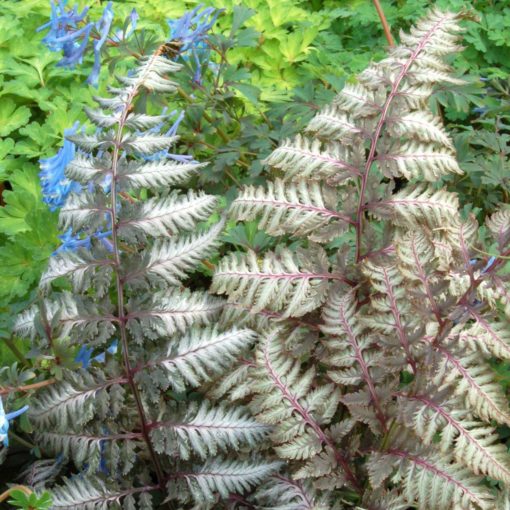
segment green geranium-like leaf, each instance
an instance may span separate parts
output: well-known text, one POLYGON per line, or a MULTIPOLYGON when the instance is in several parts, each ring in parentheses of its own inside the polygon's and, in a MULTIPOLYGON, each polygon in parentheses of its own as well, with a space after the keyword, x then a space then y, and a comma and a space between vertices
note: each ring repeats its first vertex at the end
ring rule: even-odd
POLYGON ((27 123, 31 116, 30 109, 25 106, 18 107, 14 101, 4 99, 0 104, 0 136, 4 137, 10 134, 10 133, 23 126, 27 123))

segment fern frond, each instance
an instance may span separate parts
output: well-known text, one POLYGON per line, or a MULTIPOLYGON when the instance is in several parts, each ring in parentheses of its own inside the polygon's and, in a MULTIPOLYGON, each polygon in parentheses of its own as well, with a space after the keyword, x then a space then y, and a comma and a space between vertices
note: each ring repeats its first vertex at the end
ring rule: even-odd
POLYGON ((150 129, 160 125, 164 123, 168 119, 168 115, 149 115, 141 113, 131 113, 126 120, 126 127, 137 130, 150 129))
POLYGON ((496 480, 503 481, 506 485, 510 484, 510 457, 505 446, 501 443, 495 429, 470 417, 462 408, 458 401, 442 402, 439 394, 437 402, 433 397, 426 394, 410 395, 399 393, 400 412, 403 419, 408 421, 412 420, 412 428, 421 439, 428 445, 434 443, 440 432, 439 448, 445 453, 453 452, 456 461, 468 467, 477 475, 486 475, 496 480))
POLYGON ((153 134, 149 132, 140 135, 132 133, 129 133, 124 136, 121 142, 122 149, 131 154, 133 153, 145 155, 150 155, 168 148, 177 141, 178 137, 163 135, 153 134))
POLYGON ((158 487, 149 485, 142 487, 135 487, 124 489, 116 487, 110 487, 97 477, 89 476, 85 477, 81 476, 74 476, 76 477, 64 479, 64 485, 52 489, 52 508, 66 510, 119 510, 122 508, 136 508, 134 496, 137 495, 140 510, 149 510, 153 508, 151 502, 150 492, 158 489, 158 487))
POLYGON ((407 33, 401 32, 400 35, 401 44, 410 47, 419 46, 423 55, 441 57, 459 51, 461 48, 457 44, 461 30, 459 23, 459 15, 451 12, 440 11, 439 9, 432 9, 427 16, 421 20, 407 33))
POLYGON ((120 123, 121 117, 120 112, 113 115, 109 114, 105 114, 100 110, 94 110, 88 107, 85 107, 84 110, 86 114, 90 121, 98 127, 103 128, 110 128, 120 123))
POLYGON ((305 128, 307 132, 313 133, 320 138, 337 140, 346 143, 352 143, 353 139, 355 135, 362 134, 363 130, 357 126, 355 122, 349 118, 348 114, 343 111, 334 105, 327 106, 321 111, 315 115, 305 128))
POLYGON ((213 279, 212 291, 222 294, 227 293, 230 301, 235 301, 252 307, 254 311, 259 311, 265 308, 276 311, 285 310, 281 317, 298 317, 317 308, 326 298, 330 281, 341 281, 345 279, 342 275, 329 272, 329 264, 325 252, 318 248, 314 251, 298 252, 297 256, 289 250, 284 249, 277 253, 268 252, 260 263, 255 253, 251 251, 239 258, 235 254, 223 259, 218 266, 213 279))
POLYGON ((165 356, 153 363, 162 366, 169 374, 171 384, 175 387, 177 391, 182 391, 186 383, 194 387, 198 386, 205 382, 210 380, 211 376, 220 374, 232 364, 244 350, 248 349, 254 340, 255 336, 251 330, 245 329, 235 329, 222 333, 215 328, 194 329, 180 339, 178 344, 170 344, 165 356))
POLYGON ((389 118, 388 125, 396 137, 403 136, 407 138, 412 138, 420 142, 434 142, 443 147, 450 147, 453 151, 453 143, 451 139, 447 134, 443 126, 442 120, 429 112, 419 111, 412 111, 399 118, 389 118))
POLYGON ((59 227, 63 230, 72 229, 74 233, 82 230, 86 227, 86 231, 93 232, 99 228, 104 222, 104 214, 110 214, 110 209, 105 201, 105 197, 100 195, 96 196, 86 193, 81 194, 71 194, 62 208, 59 215, 59 227))
POLYGON ((252 401, 252 409, 263 423, 279 426, 272 436, 278 447, 278 451, 284 458, 297 459, 309 458, 319 453, 324 445, 333 448, 333 443, 322 430, 321 425, 328 423, 336 411, 340 396, 334 386, 328 384, 312 389, 312 385, 315 377, 315 371, 313 367, 303 372, 299 362, 285 355, 279 340, 278 330, 273 329, 263 333, 256 355, 256 368, 252 375, 253 389, 257 395, 252 401))
POLYGON ((312 182, 299 181, 295 184, 276 179, 273 183, 268 183, 267 189, 251 186, 244 189, 232 204, 231 213, 239 220, 252 220, 260 215, 259 227, 266 230, 268 234, 276 236, 287 234, 307 237, 313 241, 320 242, 326 242, 341 234, 352 220, 348 217, 336 211, 337 193, 331 188, 312 182))
POLYGON ((266 484, 257 491, 256 495, 256 499, 261 505, 261 510, 330 510, 330 498, 326 495, 318 496, 311 483, 297 481, 279 476, 275 476, 269 480, 266 484))
POLYGON ((223 498, 227 498, 230 493, 244 493, 261 482, 273 473, 278 470, 281 464, 279 462, 265 463, 250 461, 252 462, 229 461, 218 459, 209 461, 190 472, 186 472, 178 475, 185 481, 195 501, 199 503, 211 502, 215 502, 215 494, 218 493, 223 498))
MULTIPOLYGON (((178 150, 171 156, 168 150, 179 137, 166 134, 162 124, 168 116, 148 115, 144 92, 176 92, 178 84, 165 75, 183 67, 171 61, 169 44, 162 44, 151 56, 141 57, 129 76, 119 78, 120 87, 107 87, 113 98, 98 98, 99 110, 86 109, 89 120, 99 128, 94 135, 79 134, 69 138, 82 151, 68 169, 67 178, 81 181, 85 192, 71 196, 60 213, 60 224, 85 241, 79 251, 60 250, 51 259, 40 286, 50 293, 52 282, 64 276, 72 285, 73 293, 64 293, 19 316, 17 330, 31 336, 40 350, 56 363, 58 380, 40 391, 30 407, 30 418, 36 431, 37 446, 61 456, 81 472, 55 491, 52 508, 152 510, 151 493, 157 491, 157 503, 165 505, 172 497, 184 503, 185 508, 214 508, 236 492, 248 491, 279 467, 279 463, 265 463, 250 456, 266 438, 271 428, 252 419, 246 408, 237 404, 231 408, 206 403, 193 388, 204 393, 250 349, 256 336, 252 330, 236 328, 221 331, 216 325, 224 302, 205 293, 186 290, 182 282, 218 246, 224 220, 199 230, 198 223, 209 221, 216 205, 216 197, 193 191, 183 193, 170 187, 182 184, 204 166, 178 150), (193 463, 214 457, 220 450, 226 454, 226 461, 210 461, 198 467, 193 463), (94 353, 94 347, 109 340, 111 345, 104 353, 94 353), (82 347, 76 357, 74 345, 79 342, 82 347)), ((212 17, 209 9, 188 22, 194 24, 199 16, 212 17)), ((204 288, 197 277, 191 285, 204 288)))
MULTIPOLYGON (((50 258, 48 266, 40 279, 40 287, 46 291, 55 279, 62 277, 69 278, 73 286, 75 292, 81 292, 87 287, 89 287, 93 278, 99 283, 100 281, 109 282, 113 263, 111 259, 107 258, 97 259, 90 254, 83 251, 76 253, 69 251, 65 251, 57 254, 50 258)), ((98 289, 103 287, 98 285, 98 289)))
POLYGON ((453 153, 438 149, 422 143, 416 142, 408 142, 396 148, 388 153, 378 155, 376 159, 381 164, 381 168, 385 175, 389 177, 404 177, 409 180, 414 179, 424 180, 432 182, 438 181, 442 177, 449 174, 461 174, 463 173, 459 166, 453 153))
POLYGON ((471 314, 476 322, 472 327, 460 333, 459 338, 460 342, 467 341, 471 341, 487 354, 502 359, 510 359, 510 330, 508 322, 498 322, 487 320, 477 312, 472 309, 471 314))
POLYGON ((166 78, 166 75, 179 71, 183 66, 158 54, 154 54, 150 56, 143 56, 139 59, 139 63, 133 75, 128 77, 119 77, 128 87, 127 91, 137 88, 143 87, 151 92, 174 92, 178 85, 174 82, 166 78))
POLYGON ((60 473, 63 467, 62 462, 58 459, 41 459, 35 461, 29 466, 17 477, 17 481, 21 481, 25 485, 39 492, 47 487, 47 485, 52 484, 60 473))
POLYGON ((119 180, 122 187, 134 189, 148 188, 154 190, 183 183, 197 173, 199 169, 206 165, 194 162, 186 163, 181 163, 162 160, 157 160, 143 163, 136 161, 132 161, 120 168, 119 175, 119 180))
POLYGON ((143 439, 139 432, 102 434, 83 431, 78 432, 40 432, 36 435, 38 443, 42 444, 45 451, 58 455, 62 455, 66 458, 71 457, 77 466, 83 468, 88 467, 89 470, 94 471, 105 465, 110 469, 116 471, 119 467, 124 476, 129 473, 136 459, 136 448, 143 439))
POLYGON ((419 185, 414 188, 408 187, 392 196, 388 199, 368 205, 369 210, 381 218, 390 218, 394 224, 403 227, 412 228, 417 225, 422 224, 426 225, 433 229, 450 223, 452 218, 458 214, 459 204, 456 194, 447 191, 443 189, 435 190, 423 185, 419 185))
POLYGON ((507 410, 508 406, 506 397, 491 368, 485 363, 480 363, 480 356, 478 352, 474 351, 456 354, 454 350, 437 345, 436 350, 440 355, 443 361, 438 368, 436 379, 444 384, 451 383, 455 385, 455 393, 464 399, 466 406, 486 422, 494 420, 498 423, 510 425, 510 414, 507 410))
POLYGON ((102 150, 106 150, 115 144, 114 132, 110 130, 111 131, 106 131, 93 135, 89 135, 82 133, 74 135, 70 135, 66 136, 66 139, 74 143, 78 149, 80 149, 86 153, 90 153, 93 151, 102 150))
POLYGON ((246 410, 240 407, 227 408, 223 406, 213 407, 205 400, 199 407, 190 405, 182 420, 168 419, 151 424, 151 436, 157 448, 174 455, 176 447, 181 458, 187 460, 193 453, 204 459, 218 455, 218 451, 226 452, 230 449, 238 450, 242 444, 255 448, 259 442, 263 440, 270 430, 268 426, 259 423, 249 416, 246 410))
POLYGON ((217 201, 215 197, 201 193, 195 193, 190 191, 185 195, 174 193, 162 198, 153 198, 133 207, 130 211, 123 215, 123 219, 119 223, 119 233, 125 237, 131 237, 131 231, 140 232, 154 237, 161 236, 170 236, 184 230, 190 231, 195 229, 197 223, 208 218, 214 209, 217 201))
POLYGON ((386 335, 383 341, 394 347, 400 345, 408 362, 415 371, 415 362, 412 343, 411 339, 416 335, 412 334, 419 328, 418 318, 412 316, 410 303, 407 297, 403 277, 394 264, 376 264, 367 260, 363 266, 362 270, 369 280, 374 291, 371 297, 372 313, 363 319, 367 326, 386 335))
POLYGON ((80 427, 89 422, 96 415, 98 404, 105 405, 109 400, 107 389, 127 381, 122 377, 107 380, 99 371, 94 377, 89 371, 74 372, 67 372, 67 378, 49 387, 40 393, 37 398, 31 406, 29 414, 32 421, 39 427, 52 427, 64 431, 71 427, 80 427))
POLYGON ((466 469, 450 463, 448 458, 430 458, 430 456, 416 454, 400 449, 390 449, 384 453, 373 454, 369 460, 369 468, 373 479, 378 470, 382 468, 386 477, 390 474, 386 468, 392 464, 398 469, 398 474, 393 479, 401 480, 404 495, 410 505, 416 505, 418 509, 450 510, 452 508, 471 508, 475 505, 482 510, 489 510, 494 508, 494 497, 482 486, 480 477, 475 477, 466 469))
POLYGON ((101 307, 87 299, 83 299, 68 292, 64 292, 53 300, 44 300, 45 313, 43 318, 35 305, 18 315, 15 322, 14 329, 19 335, 33 339, 40 333, 39 325, 45 321, 53 325, 54 331, 58 336, 65 338, 69 337, 74 341, 82 341, 83 337, 93 337, 96 344, 101 344, 113 336, 115 331, 114 324, 117 319, 112 313, 112 305, 105 301, 101 307))
POLYGON ((310 140, 298 135, 293 141, 287 140, 266 159, 265 163, 273 167, 281 169, 285 172, 285 179, 303 179, 318 180, 330 177, 341 178, 347 178, 360 174, 359 168, 349 161, 350 153, 344 146, 332 143, 323 148, 320 140, 310 140))
POLYGON ((217 320, 224 306, 224 302, 205 293, 183 291, 175 289, 155 293, 149 300, 132 299, 127 304, 127 326, 133 336, 137 341, 141 342, 143 337, 158 338, 172 335, 177 332, 184 333, 193 325, 198 327, 210 325, 217 320))
POLYGON ((97 181, 101 178, 103 178, 110 173, 108 162, 79 153, 77 153, 71 162, 67 166, 65 170, 65 174, 68 179, 75 180, 82 184, 88 184, 91 182, 97 181))
POLYGON ((375 93, 360 83, 354 84, 346 84, 342 90, 335 99, 333 104, 338 107, 343 111, 349 112, 357 118, 372 117, 380 113, 381 108, 375 93))
MULTIPOLYGON (((365 384, 375 411, 372 422, 372 427, 377 428, 373 423, 378 421, 383 428, 386 426, 386 420, 381 405, 381 396, 377 393, 375 377, 373 372, 381 364, 381 353, 375 347, 375 341, 366 329, 361 321, 356 318, 356 301, 354 291, 344 288, 338 288, 331 292, 327 302, 323 309, 324 324, 320 329, 330 337, 324 342, 329 351, 324 357, 324 362, 331 368, 328 373, 330 379, 342 386, 365 384)), ((367 411, 365 421, 369 420, 367 411)))
POLYGON ((188 272, 192 271, 202 259, 210 255, 219 243, 218 237, 223 227, 223 221, 203 233, 182 236, 174 240, 170 239, 156 240, 152 246, 143 252, 139 267, 128 273, 124 278, 126 282, 131 283, 146 279, 153 285, 158 285, 163 281, 170 285, 179 285, 180 281, 186 277, 188 272))
POLYGON ((498 211, 488 218, 486 222, 489 229, 496 241, 499 245, 500 249, 506 246, 510 238, 510 209, 503 209, 498 211))

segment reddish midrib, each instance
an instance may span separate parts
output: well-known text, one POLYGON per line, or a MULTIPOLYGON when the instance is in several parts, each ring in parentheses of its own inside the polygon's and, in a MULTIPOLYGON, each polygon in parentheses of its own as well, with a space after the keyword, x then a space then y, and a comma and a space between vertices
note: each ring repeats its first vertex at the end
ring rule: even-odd
POLYGON ((463 493, 469 495, 472 501, 477 502, 482 508, 483 505, 479 498, 460 482, 444 471, 443 471, 436 466, 428 462, 424 459, 401 450, 395 449, 389 449, 383 453, 385 454, 392 455, 405 459, 418 465, 440 477, 455 485, 461 489, 463 493))
POLYGON ((486 449, 484 449, 477 439, 466 429, 462 426, 440 406, 430 399, 421 395, 407 395, 401 392, 398 392, 394 395, 412 400, 416 400, 421 402, 427 406, 432 408, 439 414, 462 435, 468 438, 471 443, 476 445, 476 448, 485 454, 483 455, 490 457, 493 463, 497 464, 501 470, 505 472, 510 476, 510 471, 492 455, 488 454, 486 449))
POLYGON ((387 118, 390 106, 399 89, 401 83, 411 66, 442 22, 447 18, 443 17, 433 26, 420 42, 416 48, 412 53, 393 84, 390 92, 387 97, 374 133, 361 182, 361 187, 356 217, 356 232, 357 236, 356 245, 356 262, 359 262, 361 255, 362 216, 364 208, 364 198, 370 169, 375 159, 376 149, 382 130, 387 118))
POLYGON ((341 305, 339 312, 340 320, 344 328, 344 330, 347 334, 348 340, 355 353, 355 358, 360 366, 362 371, 363 377, 369 389, 369 392, 372 398, 376 413, 377 418, 381 425, 384 432, 387 432, 386 418, 382 410, 376 390, 371 376, 368 367, 365 362, 363 355, 357 341, 357 339, 345 315, 343 307, 341 305))
POLYGON ((361 493, 361 489, 344 456, 338 451, 333 442, 324 432, 305 408, 298 402, 297 398, 293 395, 282 381, 274 369, 268 351, 268 342, 267 339, 264 348, 264 362, 271 378, 284 397, 309 426, 313 429, 320 441, 330 447, 334 454, 337 461, 341 466, 344 471, 346 477, 357 491, 361 493))

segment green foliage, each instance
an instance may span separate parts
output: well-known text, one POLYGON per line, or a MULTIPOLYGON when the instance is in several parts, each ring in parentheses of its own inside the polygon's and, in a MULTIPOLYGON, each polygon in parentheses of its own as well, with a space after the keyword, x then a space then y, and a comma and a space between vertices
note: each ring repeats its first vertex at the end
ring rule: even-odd
POLYGON ((48 510, 52 508, 52 500, 51 496, 47 491, 39 495, 32 493, 28 495, 24 492, 20 490, 13 490, 11 493, 11 498, 8 502, 11 506, 25 510, 48 510))
POLYGON ((13 319, 18 305, 32 298, 31 293, 49 257, 57 245, 57 218, 43 202, 38 177, 38 159, 49 155, 62 138, 63 130, 71 125, 80 115, 80 107, 72 105, 73 98, 80 97, 82 101, 90 101, 90 93, 82 88, 80 78, 55 65, 58 56, 43 50, 34 37, 35 29, 46 21, 49 5, 44 1, 29 1, 22 4, 7 2, 2 8, 0 56, 2 75, 0 118, 2 142, 0 153, 0 179, 5 183, 2 187, 0 217, 0 337, 7 338, 11 337, 13 319))

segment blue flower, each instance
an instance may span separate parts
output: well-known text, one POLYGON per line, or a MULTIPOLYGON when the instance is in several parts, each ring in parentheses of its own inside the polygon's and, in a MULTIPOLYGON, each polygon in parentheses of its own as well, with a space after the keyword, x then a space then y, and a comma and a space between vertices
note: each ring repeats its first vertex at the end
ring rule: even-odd
POLYGON ((114 340, 107 349, 95 357, 94 360, 100 363, 105 363, 106 357, 106 353, 112 354, 112 355, 117 353, 118 347, 118 340, 114 340))
POLYGON ((91 248, 91 240, 89 236, 84 238, 80 238, 78 234, 74 234, 70 227, 63 235, 58 236, 62 243, 53 254, 54 255, 57 253, 65 251, 74 251, 82 247, 89 249, 91 248))
POLYGON ((114 340, 106 350, 96 356, 92 358, 93 348, 84 346, 81 347, 78 353, 75 358, 75 362, 80 363, 84 369, 89 368, 91 361, 96 361, 100 363, 105 363, 106 359, 106 353, 113 354, 117 353, 118 347, 118 340, 114 340))
POLYGON ((200 5, 191 11, 187 12, 179 19, 167 21, 170 28, 169 40, 181 42, 179 55, 185 59, 189 59, 189 51, 193 59, 195 68, 193 78, 193 82, 201 84, 201 71, 203 66, 208 64, 209 60, 210 52, 207 42, 208 33, 216 21, 222 10, 210 7, 203 9, 203 5, 200 5))
POLYGON ((95 238, 101 241, 101 242, 106 249, 111 253, 114 251, 113 244, 110 240, 111 234, 112 236, 112 231, 110 230, 106 231, 102 231, 98 230, 93 236, 95 238))
POLYGON ((93 352, 93 348, 85 347, 87 346, 82 346, 79 351, 75 358, 74 362, 81 364, 83 368, 87 369, 89 367, 92 353, 93 352))
POLYGON ((87 16, 89 8, 85 7, 80 14, 76 6, 66 9, 67 0, 60 0, 56 3, 51 0, 51 17, 49 22, 39 27, 36 32, 46 29, 50 29, 42 41, 51 51, 58 52, 63 51, 63 57, 57 65, 72 68, 83 61, 93 31, 98 32, 98 38, 93 41, 94 63, 92 71, 87 81, 97 88, 101 62, 100 55, 101 49, 107 39, 113 19, 112 1, 108 3, 100 19, 96 22, 89 22, 87 16))
POLYGON ((487 107, 476 107, 472 109, 473 114, 474 113, 477 113, 481 115, 483 115, 490 109, 487 107))
MULTIPOLYGON (((77 41, 81 37, 87 41, 92 27, 87 25, 77 30, 78 25, 83 22, 90 8, 86 7, 79 14, 76 6, 66 11, 67 0, 58 0, 58 5, 51 0, 51 16, 49 22, 37 28, 37 33, 49 27, 49 32, 42 40, 51 51, 63 51, 64 55, 64 60, 71 62, 81 58, 81 56, 76 56, 79 52, 81 44, 77 41)), ((68 65, 60 63, 58 65, 68 65)))
MULTIPOLYGON (((43 201, 50 206, 50 210, 54 211, 62 206, 70 193, 82 191, 80 184, 65 177, 65 168, 74 158, 76 149, 75 144, 65 137, 63 146, 53 157, 40 159, 40 164, 41 172, 39 173, 43 196, 43 201)), ((65 136, 71 135, 76 133, 80 124, 77 121, 72 127, 64 131, 65 136)))
MULTIPOLYGON (((142 156, 145 161, 155 161, 169 158, 179 162, 186 163, 194 162, 193 157, 189 155, 172 154, 168 148, 148 156, 146 155, 142 156)), ((180 111, 172 125, 164 134, 168 136, 175 136, 180 124, 184 117, 184 111, 180 111)), ((165 123, 162 123, 150 129, 151 133, 159 134, 165 123)), ((167 116, 172 117, 178 113, 174 110, 167 116)), ((166 107, 162 113, 164 115, 166 111, 166 107)))
POLYGON ((491 256, 488 261, 486 265, 482 270, 482 274, 487 272, 497 259, 493 256, 491 256))
POLYGON ((102 47, 106 41, 110 30, 114 15, 113 16, 112 2, 109 2, 106 7, 100 20, 96 23, 95 27, 100 35, 99 39, 95 40, 93 44, 94 48, 94 63, 93 68, 87 80, 87 82, 97 88, 101 62, 100 52, 102 47))
POLYGON ((84 236, 80 233, 74 234, 71 228, 61 235, 57 237, 63 242, 53 253, 53 255, 66 251, 74 251, 80 248, 91 249, 91 242, 92 238, 98 239, 109 252, 113 252, 113 245, 109 238, 113 235, 111 230, 104 231, 98 230, 90 236, 84 236))
POLYGON ((200 43, 205 41, 207 37, 207 33, 212 27, 216 21, 218 16, 222 11, 211 7, 201 10, 204 5, 199 5, 194 9, 186 13, 180 18, 176 20, 168 20, 168 24, 170 28, 169 40, 177 40, 182 43, 181 52, 182 53, 194 48, 200 43))
POLYGON ((0 397, 0 441, 6 446, 10 445, 9 444, 8 438, 9 422, 22 414, 28 410, 29 406, 27 405, 16 411, 6 414, 3 407, 2 399, 0 397))

